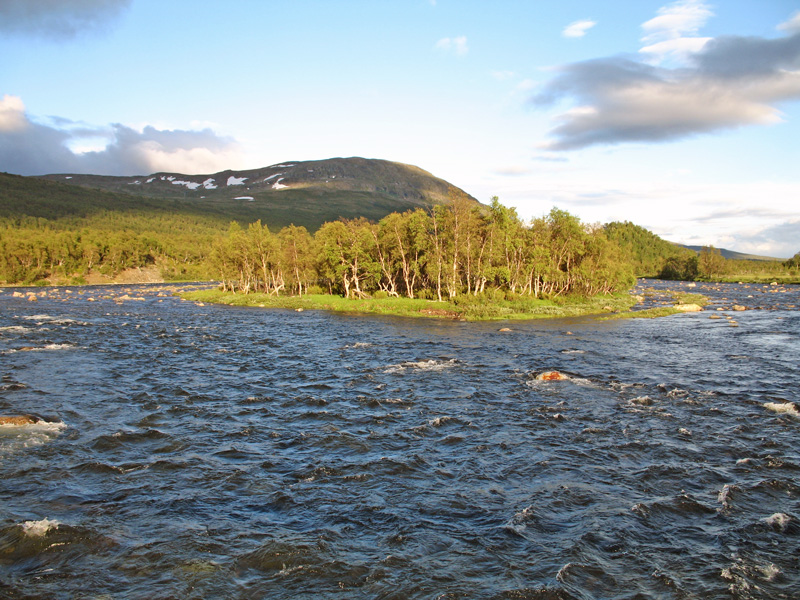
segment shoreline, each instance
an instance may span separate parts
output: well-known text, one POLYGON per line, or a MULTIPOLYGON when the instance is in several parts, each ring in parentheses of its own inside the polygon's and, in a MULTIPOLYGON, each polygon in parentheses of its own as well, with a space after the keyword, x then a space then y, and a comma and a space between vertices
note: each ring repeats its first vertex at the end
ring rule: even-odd
MULTIPOLYGON (((509 299, 486 296, 463 296, 441 302, 427 299, 398 297, 349 299, 337 295, 315 294, 299 296, 276 296, 263 293, 236 294, 221 291, 215 281, 177 282, 104 283, 87 285, 48 286, 0 286, 14 296, 25 297, 38 297, 61 291, 82 296, 91 289, 117 290, 130 291, 138 287, 165 291, 170 295, 199 305, 213 304, 257 308, 291 310, 298 312, 309 310, 320 310, 349 314, 376 315, 468 321, 513 321, 585 317, 607 320, 638 318, 654 318, 701 310, 710 302, 707 297, 682 290, 669 290, 662 292, 657 306, 634 308, 645 302, 645 296, 630 291, 608 296, 598 296, 587 298, 562 297, 555 299, 538 299, 521 296, 509 299)), ((97 296, 101 299, 113 299, 113 296, 97 296)))

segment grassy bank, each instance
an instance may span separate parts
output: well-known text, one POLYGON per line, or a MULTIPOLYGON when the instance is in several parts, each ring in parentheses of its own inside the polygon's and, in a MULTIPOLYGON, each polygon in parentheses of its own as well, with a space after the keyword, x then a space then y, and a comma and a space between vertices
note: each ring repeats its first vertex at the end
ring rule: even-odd
POLYGON ((636 298, 627 294, 589 298, 568 298, 552 300, 544 300, 522 297, 509 300, 483 297, 463 296, 452 301, 440 302, 422 299, 390 298, 347 299, 339 296, 324 295, 288 296, 277 296, 265 294, 233 294, 214 289, 196 291, 179 294, 183 299, 197 302, 296 310, 317 310, 429 318, 443 318, 472 321, 485 320, 520 320, 542 318, 552 318, 599 314, 608 314, 618 311, 626 311, 636 303, 636 298))
POLYGON ((780 285, 791 284, 800 284, 800 276, 788 274, 781 275, 769 274, 760 275, 742 274, 737 275, 732 275, 720 276, 712 278, 700 279, 696 281, 706 281, 712 283, 742 283, 764 285, 768 285, 773 282, 780 285))
POLYGON ((648 296, 656 298, 656 301, 660 301, 663 305, 640 310, 624 312, 619 312, 602 316, 602 320, 637 318, 655 318, 673 315, 682 313, 687 311, 681 309, 680 306, 696 305, 702 308, 708 304, 710 299, 700 294, 672 290, 656 291, 651 289, 644 291, 643 298, 648 296))

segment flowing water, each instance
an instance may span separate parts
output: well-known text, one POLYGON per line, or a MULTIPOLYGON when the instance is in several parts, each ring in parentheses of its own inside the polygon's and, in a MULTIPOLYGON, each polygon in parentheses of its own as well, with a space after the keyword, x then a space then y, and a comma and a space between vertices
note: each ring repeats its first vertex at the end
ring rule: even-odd
POLYGON ((800 594, 800 417, 797 404, 800 379, 800 289, 796 286, 698 285, 695 290, 715 299, 705 311, 651 320, 561 319, 506 323, 475 323, 196 305, 170 296, 170 287, 48 289, 35 303, 4 289, 0 296, 0 415, 34 414, 43 420, 33 425, 0 427, 0 599, 288 598, 505 598, 524 599, 799 598, 800 594), (567 381, 538 381, 536 375, 551 369, 568 374, 567 381))

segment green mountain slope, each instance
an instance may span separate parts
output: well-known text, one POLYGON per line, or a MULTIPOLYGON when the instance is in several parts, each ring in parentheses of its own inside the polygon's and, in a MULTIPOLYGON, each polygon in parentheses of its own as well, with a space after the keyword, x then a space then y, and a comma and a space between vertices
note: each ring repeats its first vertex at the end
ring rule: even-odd
POLYGON ((160 173, 138 177, 117 177, 70 174, 49 175, 38 178, 24 178, 30 185, 28 197, 23 201, 25 184, 18 181, 14 185, 18 200, 8 205, 4 179, 0 194, 0 215, 21 214, 50 218, 54 215, 73 214, 77 209, 69 204, 81 205, 83 210, 169 210, 246 223, 260 220, 275 229, 294 224, 314 231, 324 222, 344 218, 364 217, 376 221, 390 213, 442 203, 446 200, 452 185, 417 167, 383 160, 356 158, 335 158, 326 160, 282 163, 259 169, 190 176, 176 173, 160 173), (60 185, 46 190, 36 187, 34 181, 60 185), (64 190, 84 190, 79 194, 64 190))

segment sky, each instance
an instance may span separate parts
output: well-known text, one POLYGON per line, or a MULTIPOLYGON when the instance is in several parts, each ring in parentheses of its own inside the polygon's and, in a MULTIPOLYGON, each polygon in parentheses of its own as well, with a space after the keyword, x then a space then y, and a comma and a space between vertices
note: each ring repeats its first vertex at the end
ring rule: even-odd
POLYGON ((141 176, 160 171, 194 174, 262 167, 283 162, 357 156, 414 164, 461 188, 486 204, 494 195, 526 220, 547 214, 554 207, 568 211, 588 224, 630 220, 670 241, 786 258, 800 251, 800 0, 603 0, 225 0, 0 0, 0 171, 24 175, 74 173, 141 176))

